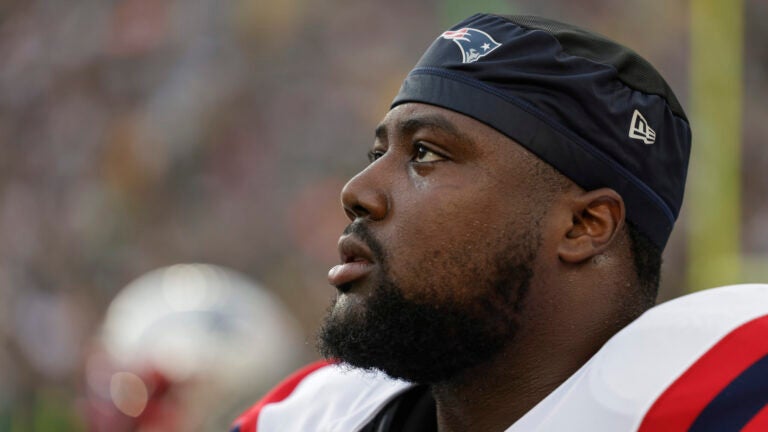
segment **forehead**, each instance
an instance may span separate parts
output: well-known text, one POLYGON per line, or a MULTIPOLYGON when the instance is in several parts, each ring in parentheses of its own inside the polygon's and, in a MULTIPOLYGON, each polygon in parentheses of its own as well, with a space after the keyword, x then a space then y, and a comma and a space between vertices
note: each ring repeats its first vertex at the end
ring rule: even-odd
POLYGON ((468 116, 441 107, 420 103, 405 103, 390 110, 376 129, 376 136, 383 139, 390 135, 405 135, 412 134, 420 129, 428 129, 449 134, 461 139, 477 142, 506 142, 508 146, 518 146, 514 141, 487 125, 468 116))

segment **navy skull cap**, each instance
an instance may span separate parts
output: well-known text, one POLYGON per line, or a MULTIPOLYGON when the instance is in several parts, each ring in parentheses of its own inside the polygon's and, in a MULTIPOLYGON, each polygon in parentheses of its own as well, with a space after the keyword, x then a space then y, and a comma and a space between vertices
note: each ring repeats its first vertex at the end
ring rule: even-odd
POLYGON ((608 187, 618 192, 624 200, 628 219, 661 249, 665 246, 682 204, 690 150, 691 132, 685 113, 667 83, 651 65, 630 49, 594 33, 564 23, 537 17, 476 14, 456 25, 435 40, 406 78, 391 107, 412 101, 431 104, 464 114, 488 125, 516 141, 586 190, 608 187))

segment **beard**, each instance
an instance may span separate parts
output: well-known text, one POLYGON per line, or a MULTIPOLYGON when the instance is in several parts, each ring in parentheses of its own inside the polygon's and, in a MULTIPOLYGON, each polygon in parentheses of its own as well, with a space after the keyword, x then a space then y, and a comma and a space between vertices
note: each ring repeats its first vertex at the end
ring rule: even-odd
POLYGON ((389 275, 386 257, 381 246, 363 225, 352 224, 347 231, 353 232, 370 247, 378 264, 378 269, 370 275, 374 287, 362 306, 337 313, 334 299, 318 335, 318 349, 325 358, 339 360, 351 366, 368 370, 380 370, 392 377, 422 384, 432 384, 444 382, 458 376, 463 371, 493 359, 513 340, 519 325, 519 317, 533 272, 532 267, 539 240, 537 230, 531 230, 521 239, 503 239, 504 248, 496 245, 496 253, 491 255, 482 269, 466 267, 460 269, 470 281, 472 293, 468 298, 461 299, 451 295, 435 295, 406 297, 405 293, 423 292, 446 293, 464 286, 456 287, 457 278, 436 278, 438 282, 430 282, 427 277, 418 278, 419 288, 395 283, 389 275))

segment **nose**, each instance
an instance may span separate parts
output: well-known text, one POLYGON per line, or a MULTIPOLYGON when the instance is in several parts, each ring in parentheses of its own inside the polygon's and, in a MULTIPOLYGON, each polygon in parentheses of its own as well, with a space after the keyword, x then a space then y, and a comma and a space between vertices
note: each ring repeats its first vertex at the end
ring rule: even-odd
POLYGON ((359 218, 369 219, 373 221, 382 220, 386 215, 389 209, 388 197, 383 188, 385 185, 376 174, 376 169, 377 163, 373 163, 348 181, 342 190, 341 195, 342 206, 348 218, 353 221, 359 218))

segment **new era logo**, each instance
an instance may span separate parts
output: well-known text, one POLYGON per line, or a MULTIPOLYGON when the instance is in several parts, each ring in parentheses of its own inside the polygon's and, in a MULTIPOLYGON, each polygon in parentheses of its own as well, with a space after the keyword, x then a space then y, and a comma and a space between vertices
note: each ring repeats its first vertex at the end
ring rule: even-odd
POLYGON ((649 125, 647 121, 638 110, 635 109, 631 122, 628 134, 630 138, 642 140, 645 144, 649 145, 655 143, 656 133, 649 125))

